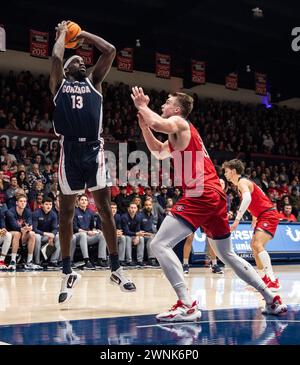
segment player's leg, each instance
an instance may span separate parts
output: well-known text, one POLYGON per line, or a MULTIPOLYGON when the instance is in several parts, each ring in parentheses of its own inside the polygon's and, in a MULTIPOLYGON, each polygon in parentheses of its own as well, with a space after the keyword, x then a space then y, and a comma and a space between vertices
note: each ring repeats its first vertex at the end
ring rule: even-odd
POLYGON ((7 231, 4 236, 0 237, 0 243, 2 243, 2 246, 0 250, 1 254, 0 255, 0 270, 3 269, 7 269, 7 267, 4 261, 7 254, 11 245, 12 239, 12 235, 11 233, 7 231))
POLYGON ((222 274, 223 272, 223 271, 219 265, 217 263, 217 256, 214 251, 209 242, 208 240, 208 253, 211 261, 211 265, 212 265, 211 269, 213 273, 222 274))
POLYGON ((107 246, 109 252, 111 271, 112 271, 111 280, 120 286, 121 290, 126 291, 135 291, 136 289, 135 285, 131 281, 125 277, 119 262, 118 252, 118 248, 115 221, 111 209, 110 202, 111 204, 111 197, 110 188, 106 187, 105 188, 93 191, 92 192, 95 202, 96 206, 101 218, 102 226, 102 230, 107 246))
POLYGON ((183 250, 183 270, 185 274, 188 274, 189 272, 189 259, 192 247, 193 237, 194 239, 194 235, 192 232, 186 239, 183 250))
POLYGON ((279 314, 286 311, 287 309, 286 305, 282 304, 280 296, 275 296, 259 276, 253 267, 245 260, 240 257, 234 252, 230 237, 229 235, 228 237, 221 239, 215 239, 209 238, 210 243, 217 255, 225 264, 229 266, 233 269, 237 276, 253 287, 262 294, 266 302, 266 308, 268 311, 268 313, 275 314, 279 314))
POLYGON ((199 318, 202 315, 197 307, 197 303, 192 301, 186 285, 184 279, 183 269, 180 261, 173 249, 178 243, 192 233, 192 229, 182 220, 173 216, 166 216, 159 230, 156 234, 150 245, 152 250, 160 264, 166 276, 173 287, 179 299, 177 303, 172 307, 170 311, 159 314, 156 318, 161 321, 193 321, 199 318))
POLYGON ((62 261, 63 267, 62 266, 63 278, 61 288, 58 301, 62 304, 67 302, 72 296, 72 290, 79 281, 81 277, 81 275, 71 270, 71 265, 70 256, 71 254, 70 249, 71 241, 73 237, 73 220, 75 205, 76 195, 67 195, 60 193, 59 197, 60 201, 59 222, 59 234, 60 240, 62 261))
POLYGON ((17 254, 19 247, 21 236, 21 232, 17 231, 11 231, 12 237, 12 250, 11 259, 10 263, 8 267, 9 270, 16 270, 16 261, 17 254))
POLYGON ((270 289, 275 291, 280 289, 280 285, 278 281, 275 277, 272 266, 270 257, 268 253, 265 249, 265 245, 272 239, 272 236, 266 232, 261 230, 256 230, 253 237, 251 242, 251 246, 256 263, 258 269, 263 280, 267 285, 270 289))

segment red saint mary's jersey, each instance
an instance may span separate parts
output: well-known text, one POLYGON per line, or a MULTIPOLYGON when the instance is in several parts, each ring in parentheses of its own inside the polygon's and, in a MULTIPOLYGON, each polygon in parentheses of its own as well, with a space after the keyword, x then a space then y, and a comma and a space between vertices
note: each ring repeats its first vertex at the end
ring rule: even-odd
MULTIPOLYGON (((187 191, 192 192, 196 192, 195 197, 209 192, 211 190, 217 191, 221 195, 225 196, 214 166, 206 150, 202 140, 196 128, 189 122, 191 136, 189 144, 184 151, 175 151, 170 142, 169 143, 169 147, 173 157, 175 174, 174 179, 174 185, 181 186, 183 190, 184 195, 187 195, 187 191), (181 183, 177 183, 181 179, 181 183)), ((194 196, 194 194, 190 196, 194 196)))
POLYGON ((257 217, 262 213, 265 211, 270 210, 268 209, 273 208, 273 205, 271 201, 267 196, 261 189, 260 187, 256 185, 252 180, 253 186, 253 191, 251 195, 251 202, 248 208, 249 212, 254 216, 257 217))

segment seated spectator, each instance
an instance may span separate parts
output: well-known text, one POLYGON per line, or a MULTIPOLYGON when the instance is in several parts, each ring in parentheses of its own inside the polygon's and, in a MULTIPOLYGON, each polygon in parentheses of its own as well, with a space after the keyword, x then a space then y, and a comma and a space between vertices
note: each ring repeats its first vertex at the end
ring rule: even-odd
POLYGON ((36 242, 34 251, 35 263, 39 265, 41 261, 40 257, 42 244, 47 244, 43 247, 42 251, 45 261, 50 261, 52 264, 52 266, 56 266, 59 258, 60 250, 60 246, 58 232, 58 221, 56 213, 52 211, 53 203, 51 198, 44 198, 42 202, 42 207, 34 211, 32 215, 33 225, 33 230, 36 235, 36 242))
POLYGON ((16 207, 11 208, 7 211, 6 216, 6 224, 7 230, 11 232, 12 236, 12 252, 10 265, 8 267, 9 270, 15 271, 17 262, 16 258, 20 243, 23 245, 27 245, 28 252, 27 259, 27 263, 24 265, 25 269, 32 270, 38 270, 42 268, 38 265, 33 264, 33 255, 35 243, 35 234, 33 230, 32 223, 32 214, 30 210, 26 207, 27 203, 27 199, 26 195, 21 194, 16 197, 16 207))
POLYGON ((280 221, 293 222, 297 222, 297 221, 296 217, 292 214, 292 206, 290 205, 286 205, 283 207, 283 211, 279 213, 279 217, 280 221))
POLYGON ((5 161, 1 163, 1 171, 3 172, 2 176, 3 174, 3 180, 9 182, 10 184, 10 180, 13 174, 12 174, 10 170, 9 172, 9 167, 7 163, 7 161, 6 163, 5 161))
POLYGON ((6 202, 8 209, 15 206, 16 200, 16 194, 19 190, 19 188, 17 179, 18 178, 13 176, 10 180, 10 185, 8 189, 6 191, 6 202))
MULTIPOLYGON (((125 266, 126 264, 125 258, 126 252, 126 245, 127 241, 125 236, 124 236, 121 224, 121 218, 120 214, 117 213, 117 204, 113 202, 111 204, 112 215, 113 214, 116 226, 116 230, 118 247, 118 255, 120 263, 120 265, 125 266)), ((132 241, 128 240, 129 248, 131 251, 131 242, 132 241)))
POLYGON ((160 205, 164 210, 167 204, 167 198, 169 197, 168 194, 168 188, 165 186, 161 186, 161 193, 157 196, 157 200, 160 205))
POLYGON ((43 207, 43 203, 44 195, 43 193, 38 193, 36 196, 35 200, 31 200, 29 203, 29 206, 32 212, 36 211, 37 210, 42 208, 43 207))
POLYGON ((132 263, 132 245, 137 246, 137 265, 141 267, 145 266, 144 259, 144 241, 141 239, 143 234, 140 227, 141 223, 141 218, 138 212, 137 204, 131 203, 128 208, 128 212, 123 214, 121 217, 121 225, 123 232, 127 239, 131 243, 126 246, 126 256, 127 262, 132 263))
POLYGON ((141 239, 144 240, 144 245, 146 245, 146 247, 148 255, 148 262, 150 265, 155 267, 159 265, 151 249, 150 245, 157 231, 157 227, 155 224, 154 220, 154 216, 152 212, 152 201, 149 199, 147 199, 144 204, 144 209, 140 212, 141 220, 141 239))
POLYGON ((0 248, 1 246, 0 253, 0 270, 6 270, 7 268, 5 261, 6 256, 11 245, 12 239, 12 234, 6 230, 5 224, 5 220, 4 215, 2 211, 0 211, 0 248))
MULTIPOLYGON (((29 184, 26 179, 27 179, 26 174, 26 172, 22 170, 19 170, 17 173, 17 178, 18 186, 23 189, 26 195, 28 195, 30 189, 29 184)), ((21 166, 17 167, 20 168, 20 167, 21 166)))
MULTIPOLYGON (((94 227, 94 222, 95 214, 87 208, 88 204, 88 197, 84 194, 79 197, 78 202, 78 206, 75 210, 73 222, 73 232, 75 236, 76 240, 76 244, 79 243, 84 261, 85 262, 83 268, 89 270, 95 270, 95 266, 91 262, 89 258, 88 246, 93 244, 98 243, 98 261, 102 260, 101 263, 102 263, 101 267, 106 266, 104 267, 108 267, 106 248, 106 242, 102 233, 101 230, 94 227)), ((71 260, 73 261, 75 249, 71 254, 71 260)))
POLYGON ((117 205, 118 209, 119 214, 126 213, 130 202, 130 199, 127 194, 127 187, 125 186, 120 186, 120 193, 115 197, 115 201, 117 205))
POLYGON ((30 188, 32 188, 36 182, 36 181, 40 180, 43 184, 47 184, 45 183, 47 182, 45 176, 40 172, 39 165, 36 163, 35 162, 32 166, 32 170, 28 175, 28 181, 30 188))

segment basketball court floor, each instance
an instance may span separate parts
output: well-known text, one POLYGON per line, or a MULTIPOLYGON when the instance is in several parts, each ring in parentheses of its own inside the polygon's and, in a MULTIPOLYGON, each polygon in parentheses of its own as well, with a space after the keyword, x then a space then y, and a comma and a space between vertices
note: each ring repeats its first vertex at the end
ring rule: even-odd
POLYGON ((222 275, 214 274, 207 268, 192 268, 186 279, 193 297, 198 299, 202 310, 202 318, 196 323, 180 323, 164 324, 156 322, 155 314, 170 308, 176 301, 176 297, 167 280, 160 269, 136 269, 126 271, 138 288, 135 293, 123 293, 109 282, 109 271, 82 271, 82 280, 74 290, 74 295, 70 302, 62 306, 56 304, 60 286, 60 272, 20 272, 14 273, 0 272, 0 343, 16 345, 59 345, 77 344, 110 345, 128 344, 139 345, 200 345, 233 344, 246 345, 263 344, 276 345, 289 344, 300 345, 300 296, 299 265, 276 265, 275 271, 280 280, 282 287, 279 293, 288 305, 288 313, 278 317, 262 315, 259 309, 264 303, 259 294, 235 276, 230 269, 225 269, 222 275))

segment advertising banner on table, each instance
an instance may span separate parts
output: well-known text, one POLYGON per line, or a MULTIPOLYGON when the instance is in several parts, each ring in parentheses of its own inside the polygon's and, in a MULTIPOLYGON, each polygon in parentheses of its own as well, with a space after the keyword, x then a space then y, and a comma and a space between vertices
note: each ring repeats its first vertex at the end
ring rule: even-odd
MULTIPOLYGON (((267 251, 271 254, 286 254, 300 253, 300 223, 280 223, 277 228, 274 238, 267 243, 266 247, 267 251)), ((238 254, 244 256, 252 253, 250 243, 253 236, 253 230, 250 222, 246 223, 241 222, 235 231, 231 233, 231 238, 234 250, 238 254)), ((195 233, 192 245, 194 255, 205 254, 206 236, 199 228, 195 233)))
POLYGON ((192 82, 194 83, 201 84, 205 84, 206 82, 206 81, 205 62, 202 61, 192 60, 191 59, 192 77, 192 82))
POLYGON ((118 52, 117 61, 117 69, 120 71, 129 72, 133 72, 133 48, 124 48, 118 52))
POLYGON ((171 56, 166 54, 156 53, 156 77, 168 79, 171 77, 171 56))
POLYGON ((256 72, 255 75, 255 91, 257 95, 263 95, 263 96, 267 95, 267 75, 265 74, 260 73, 256 72))
POLYGON ((30 38, 29 42, 30 46, 30 55, 34 57, 44 58, 48 58, 49 54, 49 33, 47 32, 43 32, 34 30, 30 30, 30 38))
POLYGON ((238 90, 238 77, 237 73, 229 73, 225 78, 225 86, 227 89, 234 90, 234 91, 238 90))
POLYGON ((81 46, 76 49, 76 54, 82 57, 84 61, 85 65, 91 66, 92 64, 93 66, 93 45, 88 43, 83 43, 81 46))

